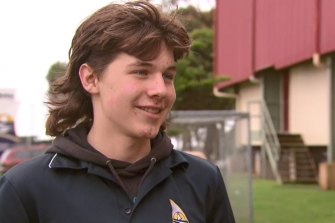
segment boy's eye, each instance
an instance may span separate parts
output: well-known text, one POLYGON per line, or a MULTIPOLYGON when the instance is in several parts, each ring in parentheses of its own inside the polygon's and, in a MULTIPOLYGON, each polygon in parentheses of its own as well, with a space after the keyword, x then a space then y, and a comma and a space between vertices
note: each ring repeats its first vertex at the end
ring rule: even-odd
POLYGON ((143 70, 138 70, 140 71, 135 71, 134 73, 139 76, 145 76, 149 73, 147 71, 143 70))
POLYGON ((174 74, 166 73, 164 73, 163 76, 164 79, 167 80, 173 81, 175 76, 174 74))

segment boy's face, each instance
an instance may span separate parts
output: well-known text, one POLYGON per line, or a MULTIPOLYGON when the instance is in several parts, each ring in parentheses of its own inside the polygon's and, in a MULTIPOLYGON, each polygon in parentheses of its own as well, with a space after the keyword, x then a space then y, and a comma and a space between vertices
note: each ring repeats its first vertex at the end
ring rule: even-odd
POLYGON ((162 124, 166 119, 172 107, 176 97, 174 85, 173 81, 176 73, 175 67, 175 63, 172 51, 167 49, 165 45, 163 45, 159 54, 156 58, 150 61, 143 61, 137 58, 124 53, 119 54, 106 68, 98 80, 96 80, 97 92, 92 94, 92 98, 94 113, 94 126, 99 126, 114 134, 120 134, 135 138, 152 138, 156 136, 162 124))

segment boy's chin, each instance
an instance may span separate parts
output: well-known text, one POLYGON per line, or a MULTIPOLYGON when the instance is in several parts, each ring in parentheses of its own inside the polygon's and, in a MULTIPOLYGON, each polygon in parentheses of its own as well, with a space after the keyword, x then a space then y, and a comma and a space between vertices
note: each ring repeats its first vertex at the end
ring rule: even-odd
POLYGON ((143 139, 144 138, 152 139, 156 137, 160 129, 159 127, 154 127, 156 128, 151 127, 153 128, 149 128, 143 131, 141 135, 142 135, 143 139))

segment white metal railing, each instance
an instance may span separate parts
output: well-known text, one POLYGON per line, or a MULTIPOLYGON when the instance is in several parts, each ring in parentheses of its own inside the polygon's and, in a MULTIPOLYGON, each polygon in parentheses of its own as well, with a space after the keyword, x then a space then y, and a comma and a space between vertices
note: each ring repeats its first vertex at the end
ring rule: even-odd
POLYGON ((280 144, 279 142, 277 133, 274 127, 274 125, 268 109, 264 101, 261 101, 261 111, 263 119, 263 125, 262 125, 264 130, 263 133, 264 138, 265 136, 265 141, 269 143, 270 147, 270 149, 272 152, 273 157, 275 161, 278 161, 280 157, 280 144))
POLYGON ((262 149, 264 148, 269 159, 270 165, 273 173, 277 181, 277 182, 281 183, 282 181, 281 177, 279 173, 278 163, 280 156, 280 146, 277 133, 274 127, 274 125, 268 109, 264 101, 250 101, 248 104, 248 109, 250 113, 251 109, 250 109, 252 105, 258 105, 260 109, 259 110, 260 114, 258 116, 261 120, 260 130, 262 138, 262 149))

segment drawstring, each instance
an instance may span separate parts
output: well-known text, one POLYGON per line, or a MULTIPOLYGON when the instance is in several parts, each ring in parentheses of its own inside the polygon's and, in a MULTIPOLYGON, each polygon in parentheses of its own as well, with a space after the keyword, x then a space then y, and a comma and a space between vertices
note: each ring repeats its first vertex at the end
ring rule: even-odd
POLYGON ((106 164, 109 168, 110 170, 117 180, 117 181, 120 185, 124 191, 128 191, 127 190, 123 182, 116 171, 112 164, 112 161, 111 160, 107 160, 106 163, 106 164))
MULTIPOLYGON (((145 178, 149 173, 154 166, 157 160, 155 157, 152 157, 150 160, 150 164, 146 171, 141 179, 139 186, 140 187, 145 178)), ((137 200, 137 196, 136 196, 134 197, 133 198, 133 204, 134 202, 134 205, 137 200)))
MULTIPOLYGON (((115 177, 117 181, 123 190, 127 192, 128 193, 127 187, 125 185, 123 181, 120 177, 116 170, 115 169, 112 163, 112 160, 108 160, 107 159, 106 164, 112 173, 115 177)), ((145 172, 141 178, 140 183, 138 185, 137 189, 138 189, 144 180, 145 178, 150 172, 153 168, 157 160, 155 157, 153 157, 150 159, 150 163, 148 167, 145 172)), ((136 195, 135 198, 136 200, 136 195)))
POLYGON ((145 178, 149 173, 154 166, 157 160, 155 157, 152 157, 150 160, 150 164, 143 176, 140 182, 139 186, 141 186, 142 183, 145 178))
POLYGON ((150 160, 150 165, 148 169, 149 172, 153 167, 155 164, 157 160, 155 157, 152 157, 150 160))

